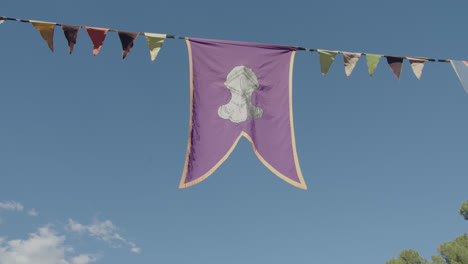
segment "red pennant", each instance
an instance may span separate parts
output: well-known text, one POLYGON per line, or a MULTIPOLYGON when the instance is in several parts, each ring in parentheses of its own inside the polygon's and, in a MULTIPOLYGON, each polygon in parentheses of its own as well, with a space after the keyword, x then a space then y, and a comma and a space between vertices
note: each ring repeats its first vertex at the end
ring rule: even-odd
POLYGON ((128 54, 132 48, 137 37, 138 37, 139 33, 134 32, 118 31, 118 34, 120 38, 122 46, 123 51, 122 55, 122 59, 126 59, 125 58, 128 54))
POLYGON ((105 28, 87 27, 85 27, 92 41, 93 45, 93 55, 96 56, 99 52, 102 46, 105 39, 106 35, 109 30, 110 29, 105 28))

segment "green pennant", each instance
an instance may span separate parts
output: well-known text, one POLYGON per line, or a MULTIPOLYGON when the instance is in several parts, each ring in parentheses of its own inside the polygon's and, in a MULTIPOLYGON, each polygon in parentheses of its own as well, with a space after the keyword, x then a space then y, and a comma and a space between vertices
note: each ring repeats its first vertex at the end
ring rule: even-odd
POLYGON ((325 77, 336 56, 338 53, 338 51, 334 51, 322 50, 318 49, 320 50, 317 50, 319 54, 321 66, 321 70, 324 77, 325 77))
POLYGON ((164 41, 166 38, 166 34, 165 34, 145 33, 144 34, 146 38, 149 49, 150 49, 151 61, 154 61, 163 45, 164 41))
POLYGON ((374 73, 380 60, 383 55, 373 54, 365 54, 366 56, 367 64, 369 73, 371 77, 374 73))

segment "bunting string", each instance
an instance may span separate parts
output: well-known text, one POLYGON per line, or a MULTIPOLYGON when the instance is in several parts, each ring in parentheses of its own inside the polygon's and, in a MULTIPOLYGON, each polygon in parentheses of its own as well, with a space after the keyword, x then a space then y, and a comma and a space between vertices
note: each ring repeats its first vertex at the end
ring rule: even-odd
MULTIPOLYGON (((450 62, 450 59, 436 59, 423 57, 401 56, 382 55, 380 57, 391 58, 391 62, 396 59, 407 59, 411 58, 416 60, 420 60, 434 62, 450 62)), ((350 52, 338 51, 331 51, 320 49, 307 48, 296 46, 297 50, 304 51, 316 52, 323 51, 332 52, 336 52, 336 54, 345 54, 350 52)), ((38 21, 29 20, 13 18, 8 17, 0 16, 0 20, 7 20, 27 23, 38 22, 38 21)), ((166 34, 166 38, 179 39, 187 39, 187 37, 183 37, 169 34, 166 34)), ((123 32, 120 30, 112 29, 108 29, 108 31, 115 32, 123 32)), ((356 53, 354 54, 367 55, 375 55, 371 54, 363 52, 364 53, 356 53)), ((131 33, 136 33, 139 35, 145 35, 145 33, 139 32, 128 32, 131 33)), ((61 26, 64 24, 57 23, 53 23, 57 26, 61 26)), ((79 26, 82 28, 86 28, 86 26, 79 26)), ((51 23, 49 22, 41 22, 44 23, 51 23)))
MULTIPOLYGON (((85 28, 93 44, 93 56, 98 54, 109 31, 118 33, 122 46, 122 59, 126 58, 133 46, 136 39, 139 35, 144 35, 150 51, 151 61, 154 61, 162 47, 165 39, 167 38, 188 40, 190 38, 167 34, 162 34, 125 31, 113 29, 75 25, 70 25, 50 22, 13 18, 0 16, 0 25, 5 21, 14 21, 26 23, 31 23, 39 32, 41 36, 47 43, 50 50, 54 52, 53 39, 55 26, 61 26, 68 43, 70 55, 75 46, 79 30, 85 28)), ((447 59, 436 59, 424 57, 404 56, 394 56, 377 54, 326 50, 322 49, 314 49, 295 46, 294 49, 300 51, 318 52, 320 61, 322 74, 325 77, 335 59, 337 54, 343 54, 345 74, 349 77, 361 56, 365 55, 369 74, 372 77, 382 57, 386 58, 388 65, 395 76, 399 81, 401 75, 404 59, 408 60, 416 78, 420 80, 425 62, 450 62, 458 76, 468 95, 468 62, 458 61, 447 59)))
MULTIPOLYGON (((8 17, 0 16, 0 23, 2 23, 1 20, 15 21, 19 22, 28 23, 37 22, 48 23, 52 23, 52 22, 37 21, 33 20, 29 20, 13 18, 8 17)), ((183 37, 172 35, 167 34, 166 37, 167 38, 177 39, 181 39, 185 40, 186 38, 187 37, 183 37)), ((59 23, 53 23, 54 24, 57 26, 71 26, 69 25, 59 23)), ((120 32, 121 30, 112 29, 108 29, 108 31, 113 32, 120 32)), ((140 32, 131 32, 133 33, 137 33, 140 35, 144 35, 144 33, 140 32)), ((77 26, 82 28, 86 28, 88 26, 83 26, 77 25, 77 26)), ((300 48, 300 49, 304 49, 305 50, 304 48, 300 48)), ((132 31, 128 31, 126 32, 130 32, 132 31)))

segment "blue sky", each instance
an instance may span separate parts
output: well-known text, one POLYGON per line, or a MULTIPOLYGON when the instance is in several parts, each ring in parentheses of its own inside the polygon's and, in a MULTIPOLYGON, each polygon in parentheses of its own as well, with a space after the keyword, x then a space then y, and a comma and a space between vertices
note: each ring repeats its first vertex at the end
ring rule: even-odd
MULTIPOLYGON (((198 185, 182 190, 178 187, 185 159, 189 120, 189 72, 186 43, 181 40, 168 39, 155 62, 151 63, 145 39, 140 36, 126 59, 122 62, 120 40, 115 32, 109 33, 98 56, 93 57, 91 43, 84 29, 80 31, 74 53, 70 56, 60 27, 55 32, 55 53, 51 52, 31 24, 8 21, 0 25, 2 40, 0 44, 0 250, 0 261, 16 264, 11 256, 28 255, 27 245, 37 245, 36 258, 48 262, 64 260, 71 264, 113 263, 383 263, 406 248, 414 248, 428 259, 440 244, 466 232, 467 225, 457 213, 460 203, 467 199, 468 173, 468 98, 449 63, 427 63, 419 82, 405 60, 400 82, 395 78, 383 58, 371 79, 363 56, 349 79, 345 77, 342 56, 338 55, 326 78, 322 77, 317 53, 297 52, 294 68, 294 122, 299 160, 309 190, 304 191, 285 183, 261 164, 244 138, 229 158, 213 175, 198 185)), ((125 1, 1 0, 0 7, 2 16, 143 32, 165 33, 183 36, 268 43, 355 52, 465 60, 467 51, 466 18, 467 1, 324 1, 131 1, 128 6, 125 1)))

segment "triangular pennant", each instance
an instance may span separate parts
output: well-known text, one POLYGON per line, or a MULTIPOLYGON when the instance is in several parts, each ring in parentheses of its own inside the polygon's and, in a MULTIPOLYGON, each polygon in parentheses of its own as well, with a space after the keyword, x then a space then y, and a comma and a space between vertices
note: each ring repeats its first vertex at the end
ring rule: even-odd
POLYGON ((372 54, 364 54, 366 55, 366 59, 368 68, 368 71, 371 77, 374 73, 377 67, 380 60, 380 58, 384 55, 372 54))
POLYGON ((321 66, 321 70, 324 77, 325 77, 336 56, 338 52, 339 51, 334 51, 322 50, 318 49, 320 50, 317 50, 319 54, 321 66))
POLYGON ((81 27, 80 26, 68 25, 62 25, 62 28, 66 38, 68 42, 69 50, 69 54, 71 54, 77 41, 78 33, 81 27))
POLYGON ((122 31, 118 31, 118 34, 121 41, 123 51, 122 54, 122 59, 126 59, 125 58, 128 54, 132 48, 134 44, 135 39, 138 37, 139 33, 133 32, 122 31))
POLYGON ((345 72, 348 78, 350 76, 356 65, 359 59, 362 54, 360 53, 342 52, 343 53, 344 63, 345 72))
POLYGON ((468 62, 466 61, 450 61, 461 83, 464 88, 466 93, 468 94, 468 62))
POLYGON ((408 57, 409 61, 415 75, 419 80, 421 77, 425 62, 428 60, 425 58, 408 57))
POLYGON ((49 47, 52 52, 54 51, 53 44, 53 40, 54 30, 56 23, 37 21, 30 20, 30 21, 33 25, 40 33, 42 37, 47 43, 49 47))
POLYGON ((99 52, 102 46, 105 39, 106 35, 109 30, 110 29, 105 28, 89 27, 85 27, 93 44, 93 55, 96 56, 99 52))
POLYGON ((166 38, 166 34, 145 33, 144 33, 149 49, 150 49, 151 61, 154 61, 158 54, 166 38))
POLYGON ((387 59, 388 64, 390 67, 392 71, 397 78, 399 81, 402 70, 403 62, 403 58, 399 57, 394 57, 388 56, 387 59))

